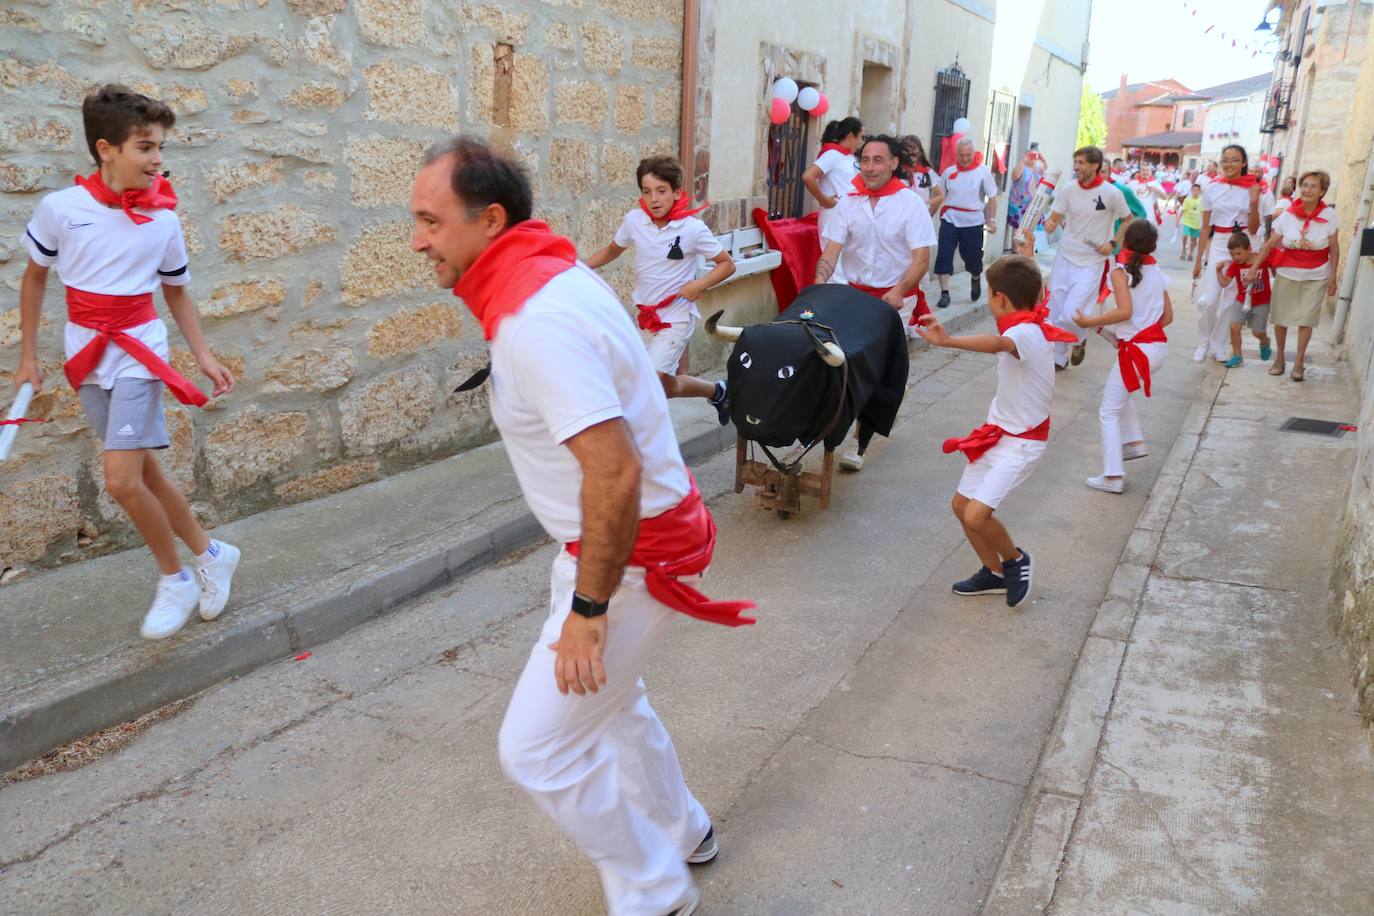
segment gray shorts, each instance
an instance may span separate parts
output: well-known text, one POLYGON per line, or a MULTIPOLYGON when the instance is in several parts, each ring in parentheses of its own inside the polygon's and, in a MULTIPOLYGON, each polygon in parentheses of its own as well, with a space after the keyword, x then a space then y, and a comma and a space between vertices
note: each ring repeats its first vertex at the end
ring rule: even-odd
POLYGON ((163 382, 155 379, 123 378, 116 380, 112 389, 107 390, 97 385, 82 385, 77 393, 92 428, 102 441, 106 450, 164 449, 170 445, 162 402, 163 382))
POLYGON ((1249 329, 1257 333, 1264 333, 1267 326, 1270 308, 1268 303, 1257 306, 1247 312, 1242 304, 1234 301, 1230 307, 1229 321, 1234 324, 1248 325, 1249 329))

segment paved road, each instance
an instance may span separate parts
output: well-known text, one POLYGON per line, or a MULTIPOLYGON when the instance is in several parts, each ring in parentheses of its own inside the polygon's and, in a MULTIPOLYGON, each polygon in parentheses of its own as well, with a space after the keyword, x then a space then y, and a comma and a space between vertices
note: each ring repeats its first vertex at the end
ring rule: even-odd
MULTIPOLYGON (((1082 478, 1099 472, 1097 397, 1112 354, 1095 344, 1084 367, 1059 375, 1050 452, 1029 484, 1006 502, 1000 515, 1037 561, 1035 598, 1014 612, 996 599, 956 599, 948 586, 978 565, 947 508, 963 459, 940 455, 939 442, 981 423, 996 379, 991 357, 924 352, 913 363, 912 386, 895 437, 876 448, 863 474, 838 480, 832 509, 782 521, 731 491, 733 456, 719 456, 696 472, 721 528, 720 548, 706 590, 721 597, 752 596, 761 606, 758 626, 732 631, 682 620, 647 677, 651 698, 674 736, 689 780, 714 817, 723 854, 697 873, 707 913, 971 913, 980 909, 1081 646, 1150 486, 1189 407, 1204 369, 1191 363, 1192 314, 1183 307, 1172 355, 1143 414, 1153 455, 1130 465, 1129 492, 1117 498, 1086 489, 1082 478)), ((78 771, 0 789, 0 910, 17 912, 456 913, 597 914, 602 904, 596 874, 502 775, 494 757, 497 728, 516 675, 545 611, 548 546, 528 552, 325 646, 304 662, 281 662, 215 689, 117 754, 78 771)))

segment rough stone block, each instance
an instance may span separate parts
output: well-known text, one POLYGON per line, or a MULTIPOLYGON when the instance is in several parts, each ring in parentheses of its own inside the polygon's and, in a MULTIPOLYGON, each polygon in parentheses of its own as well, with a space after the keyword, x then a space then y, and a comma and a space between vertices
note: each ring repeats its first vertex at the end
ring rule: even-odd
POLYGON ((55 172, 51 166, 46 164, 32 165, 0 160, 0 191, 11 193, 29 193, 56 188, 55 172))
POLYGON ((469 2, 464 4, 464 17, 469 25, 487 29, 492 33, 495 41, 518 46, 524 44, 530 20, 528 14, 507 12, 493 4, 477 4, 469 2))
POLYGON ((211 166, 207 173, 207 182, 216 203, 220 203, 232 196, 244 190, 269 184, 279 185, 282 181, 282 159, 273 159, 266 162, 257 162, 235 163, 229 160, 222 160, 211 166))
POLYGON ((675 128, 679 125, 681 114, 681 94, 680 87, 676 85, 667 85, 655 90, 653 97, 653 121, 655 126, 675 128))
POLYGON ((462 332, 462 310, 458 305, 451 303, 436 303, 414 309, 403 309, 377 323, 367 331, 368 355, 381 358, 414 353, 440 340, 458 338, 462 332))
POLYGON ((55 99, 68 104, 79 104, 85 94, 86 86, 84 82, 75 78, 63 67, 51 62, 29 62, 17 57, 0 57, 0 85, 9 90, 28 88, 40 90, 37 94, 26 94, 26 98, 34 101, 55 99))
POLYGON ((206 70, 240 53, 250 42, 244 35, 233 35, 194 20, 177 22, 161 19, 152 19, 130 29, 128 33, 130 39, 154 69, 206 70))
POLYGON ((335 109, 342 105, 346 98, 344 90, 332 83, 315 81, 304 83, 291 90, 285 97, 287 104, 300 108, 311 109, 335 109))
POLYGON ((81 519, 77 480, 66 474, 51 474, 20 481, 6 481, 5 497, 0 500, 0 568, 7 568, 42 557, 53 543, 64 537, 74 537, 82 523, 81 519))
POLYGON ((331 15, 341 12, 347 8, 348 0, 286 0, 286 5, 291 12, 299 16, 310 18, 314 18, 331 15))
POLYGON ((333 153, 320 144, 309 139, 285 133, 252 134, 243 140, 245 148, 275 157, 296 159, 310 164, 323 165, 333 164, 335 160, 333 153))
POLYGON ((682 0, 600 0, 600 8, 614 15, 635 21, 668 25, 680 29, 682 24, 683 6, 682 0))
POLYGON ((424 36, 423 0, 355 0, 354 10, 359 32, 364 38, 376 44, 392 47, 399 47, 420 42, 424 36))
POLYGON ((576 36, 570 24, 563 22, 553 22, 546 27, 544 39, 547 45, 559 50, 569 51, 575 47, 576 36))
POLYGON ((588 69, 602 71, 611 75, 618 74, 624 66, 625 50, 625 40, 621 33, 601 23, 589 22, 581 26, 583 64, 588 69))
POLYGON ((615 106, 613 123, 616 130, 623 134, 635 134, 643 130, 646 120, 646 87, 642 85, 616 85, 615 106))
POLYGON ((615 201, 599 198, 591 201, 581 209, 574 236, 579 250, 593 251, 611 241, 628 208, 623 201, 615 201))
POLYGON ((424 126, 447 130, 456 130, 459 119, 455 92, 445 75, 441 72, 420 66, 401 66, 390 60, 385 60, 363 70, 369 101, 366 117, 392 123, 424 126))
POLYGON ((514 60, 513 78, 511 95, 512 103, 510 126, 519 131, 540 131, 548 128, 548 112, 549 76, 547 67, 539 57, 517 54, 514 60))
POLYGON ((255 81, 232 78, 224 83, 223 88, 230 98, 237 100, 257 97, 258 89, 255 81))
POLYGON ((614 185, 624 184, 629 187, 634 187, 636 169, 638 165, 634 149, 623 144, 608 140, 602 145, 601 168, 603 182, 614 185))
POLYGON ((366 301, 397 293, 423 288, 433 283, 433 271, 427 258, 410 250, 410 226, 405 222, 385 224, 368 229, 347 249, 341 269, 341 293, 345 304, 358 305, 366 301))
POLYGON ((429 369, 422 366, 414 366, 382 375, 357 391, 344 397, 339 404, 342 436, 345 447, 354 451, 372 450, 395 442, 425 426, 437 409, 437 380, 429 369))
POLYGON ((75 132, 71 126, 59 119, 50 117, 18 117, 7 114, 0 114, 0 150, 15 152, 26 152, 38 150, 74 150, 75 132))
POLYGON ((204 112, 209 106, 207 95, 201 85, 173 84, 160 85, 146 80, 134 79, 126 82, 134 91, 167 103, 179 118, 204 112))
POLYGON ((639 37, 634 40, 631 50, 631 62, 636 68, 674 72, 680 71, 682 59, 681 37, 639 37))
POLYGON ((549 163, 549 179, 552 187, 571 191, 578 194, 586 194, 596 185, 596 154, 590 141, 555 138, 550 142, 549 163))
POLYGON ((345 149, 345 161, 350 171, 352 195, 351 199, 355 205, 367 207, 389 204, 406 204, 409 199, 412 182, 426 148, 423 142, 404 138, 388 138, 374 135, 349 140, 345 149))
POLYGON ((315 472, 287 482, 276 487, 276 494, 285 503, 296 503, 337 493, 377 479, 380 475, 380 463, 374 460, 361 460, 338 465, 315 472))
POLYGON ((302 412, 266 414, 254 407, 244 413, 219 423, 207 438, 204 451, 208 476, 215 492, 222 496, 281 474, 307 451, 308 415, 302 412))
POLYGON ((209 300, 200 305, 199 311, 202 318, 221 318, 267 308, 273 309, 271 317, 275 318, 277 312, 285 297, 285 290, 281 280, 275 277, 261 279, 250 279, 218 286, 212 291, 209 300))
POLYGON ((608 108, 606 89, 600 83, 584 81, 569 81, 559 83, 555 90, 555 106, 558 123, 562 125, 578 125, 598 130, 604 125, 608 108))
POLYGON ((356 367, 356 360, 353 350, 348 347, 339 346, 326 349, 313 348, 279 357, 267 371, 267 381, 262 388, 263 393, 271 393, 286 391, 326 391, 340 388, 352 378, 356 367))
POLYGON ((292 204, 287 204, 270 211, 230 214, 221 223, 220 246, 227 251, 230 260, 240 262, 257 259, 271 259, 335 240, 335 230, 323 217, 292 204))

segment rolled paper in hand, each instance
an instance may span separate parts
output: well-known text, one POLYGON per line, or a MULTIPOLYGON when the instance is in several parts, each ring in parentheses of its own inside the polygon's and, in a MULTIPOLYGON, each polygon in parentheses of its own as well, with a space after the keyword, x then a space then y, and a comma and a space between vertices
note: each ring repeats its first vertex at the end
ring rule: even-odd
POLYGON ((1032 200, 1021 214, 1019 224, 1021 229, 1029 229, 1033 234, 1047 210, 1053 198, 1054 190, 1058 183, 1062 173, 1061 169, 1052 169, 1045 174, 1039 182, 1032 200))
POLYGON ((0 426, 0 461, 6 460, 16 437, 25 413, 29 406, 34 393, 33 385, 27 382, 20 386, 18 393, 7 415, 5 425, 0 426))

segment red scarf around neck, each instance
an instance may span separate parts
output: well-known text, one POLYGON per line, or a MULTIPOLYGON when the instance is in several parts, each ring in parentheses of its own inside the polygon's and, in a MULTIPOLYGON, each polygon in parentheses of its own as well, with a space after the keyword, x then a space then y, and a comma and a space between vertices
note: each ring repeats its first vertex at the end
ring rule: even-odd
POLYGON ((1018 310, 997 318, 996 323, 999 334, 1004 334, 1011 328, 1024 323, 1034 323, 1039 327, 1047 340, 1076 344, 1078 340, 1077 335, 1048 324, 1049 313, 1045 297, 1034 310, 1018 310))
POLYGON ((86 189, 96 201, 106 206, 121 208, 137 226, 152 222, 151 217, 135 212, 135 208, 156 209, 175 209, 178 199, 169 181, 161 176, 156 176, 150 188, 125 190, 122 194, 117 194, 106 184, 100 172, 96 172, 89 176, 76 176, 75 183, 86 189))
MULTIPOLYGON (((691 207, 691 202, 685 191, 679 191, 668 214, 663 218, 669 222, 679 220, 696 214, 705 210, 710 206, 709 202, 695 208, 691 207)), ((639 199, 639 206, 651 220, 657 220, 646 203, 642 195, 639 199)))
POLYGON ((1247 189, 1259 184, 1259 178, 1251 174, 1247 173, 1234 178, 1228 178, 1222 177, 1215 179, 1224 184, 1231 185, 1247 189))
POLYGON ((1328 207, 1324 200, 1319 200, 1315 208, 1310 213, 1306 210, 1302 198, 1296 198, 1290 206, 1288 212, 1294 217, 1303 221, 1301 232, 1305 233, 1312 222, 1325 223, 1329 221, 1320 215, 1328 207))
POLYGON ((462 276, 453 289, 454 295, 461 297, 477 319, 482 323, 485 339, 492 340, 502 319, 519 311, 527 300, 541 289, 549 280, 573 266, 576 261, 576 249, 571 241, 552 232, 545 222, 528 220, 507 230, 488 246, 462 276))
POLYGON ((819 150, 818 157, 829 151, 838 151, 846 155, 852 156, 853 152, 843 145, 836 143, 824 143, 819 150))
POLYGON ((861 175, 852 179, 852 184, 855 190, 848 195, 852 197, 865 196, 875 199, 892 195, 907 188, 906 184, 895 176, 881 187, 875 190, 871 190, 866 186, 861 175))
POLYGON ((1078 183, 1081 189, 1090 190, 1099 187, 1107 181, 1100 172, 1099 172, 1092 181, 1086 184, 1079 182, 1078 183))
MULTIPOLYGON (((1123 249, 1116 257, 1117 263, 1125 265, 1129 263, 1132 257, 1136 253, 1129 249, 1123 249)), ((1151 255, 1143 255, 1141 263, 1147 265, 1153 265, 1157 263, 1156 258, 1151 255)))

